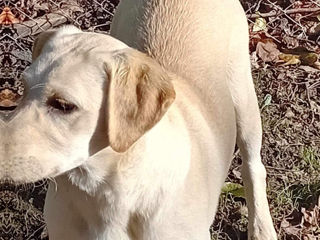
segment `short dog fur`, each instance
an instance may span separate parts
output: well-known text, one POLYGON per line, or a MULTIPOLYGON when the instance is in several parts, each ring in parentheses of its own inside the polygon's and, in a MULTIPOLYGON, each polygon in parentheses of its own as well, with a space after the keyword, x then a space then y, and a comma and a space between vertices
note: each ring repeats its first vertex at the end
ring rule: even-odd
POLYGON ((33 53, 33 63, 24 75, 28 91, 23 103, 1 128, 1 162, 0 177, 19 182, 30 182, 45 178, 54 179, 50 184, 45 203, 45 216, 51 240, 179 240, 199 240, 210 239, 208 230, 213 220, 218 202, 220 190, 226 177, 236 142, 240 149, 243 160, 242 175, 246 190, 249 213, 249 239, 274 240, 276 236, 269 211, 266 193, 266 173, 260 157, 261 139, 261 126, 258 106, 251 75, 248 48, 248 33, 245 15, 238 1, 195 0, 121 0, 112 24, 111 36, 85 32, 70 26, 42 33, 35 42, 33 53))

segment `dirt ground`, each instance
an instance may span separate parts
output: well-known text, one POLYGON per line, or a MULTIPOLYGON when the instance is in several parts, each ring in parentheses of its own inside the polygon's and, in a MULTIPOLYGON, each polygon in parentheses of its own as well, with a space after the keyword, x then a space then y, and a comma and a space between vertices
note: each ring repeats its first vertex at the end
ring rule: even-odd
MULTIPOLYGON (((320 48, 320 0, 304 0, 300 1, 288 0, 242 0, 248 18, 250 35, 250 46, 253 76, 262 114, 263 134, 262 158, 267 170, 267 179, 269 203, 275 226, 280 239, 293 240, 299 239, 308 240, 320 240, 320 68, 319 60, 320 48)), ((91 1, 83 0, 13 0, 0 2, 0 101, 4 97, 10 100, 5 106, 0 105, 0 111, 14 105, 22 94, 21 73, 31 62, 31 49, 32 43, 37 34, 50 28, 69 23, 90 31, 108 32, 113 12, 118 0, 91 1)), ((46 185, 46 181, 24 186, 0 185, 0 240, 29 240, 48 239, 42 214, 46 185)), ((241 159, 237 151, 234 160, 221 195, 219 209, 211 229, 212 239, 246 239, 247 211, 244 197, 240 171, 241 159)))
MULTIPOLYGON (((242 1, 247 14, 250 28, 250 45, 252 65, 252 72, 261 109, 263 129, 263 139, 262 158, 267 170, 267 183, 270 208, 279 239, 294 239, 313 240, 320 239, 320 120, 320 73, 319 69, 320 17, 320 1, 269 1, 264 0, 260 1, 242 1)), ((214 238, 219 239, 246 239, 247 210, 243 196, 239 192, 242 188, 239 168, 241 160, 237 154, 226 182, 240 184, 225 190, 220 199, 219 211, 212 228, 214 238)))

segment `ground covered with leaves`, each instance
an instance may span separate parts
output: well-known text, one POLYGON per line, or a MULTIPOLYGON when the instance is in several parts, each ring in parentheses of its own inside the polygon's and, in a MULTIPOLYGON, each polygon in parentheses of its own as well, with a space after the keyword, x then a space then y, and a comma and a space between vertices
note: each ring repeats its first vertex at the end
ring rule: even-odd
MULTIPOLYGON (((242 1, 247 14, 250 29, 250 45, 252 65, 252 72, 260 105, 264 135, 263 140, 262 157, 268 173, 267 180, 269 201, 272 215, 279 239, 298 240, 320 240, 320 93, 320 66, 319 62, 320 24, 320 1, 291 1, 287 0, 277 1, 261 0, 259 1, 242 1)), ((241 160, 237 153, 222 194, 218 213, 213 226, 213 239, 246 239, 247 209, 245 203, 239 165, 241 160)))
MULTIPOLYGON (((251 59, 252 63, 252 72, 260 105, 264 133, 263 138, 262 158, 267 170, 268 196, 272 215, 279 239, 292 240, 320 240, 320 234, 320 113, 320 66, 319 61, 320 47, 320 0, 242 0, 249 22, 251 59)), ((22 95, 21 73, 31 62, 31 46, 36 35, 45 30, 65 24, 73 24, 85 30, 103 32, 108 32, 113 12, 118 0, 89 1, 85 0, 8 0, 0 2, 0 111, 15 106, 22 95)), ((33 185, 19 187, 6 184, 0 185, 0 240, 35 239, 48 239, 42 214, 46 185, 45 181, 33 185)), ((231 169, 220 199, 219 210, 211 230, 213 239, 247 239, 247 212, 240 172, 241 159, 237 151, 231 169)))

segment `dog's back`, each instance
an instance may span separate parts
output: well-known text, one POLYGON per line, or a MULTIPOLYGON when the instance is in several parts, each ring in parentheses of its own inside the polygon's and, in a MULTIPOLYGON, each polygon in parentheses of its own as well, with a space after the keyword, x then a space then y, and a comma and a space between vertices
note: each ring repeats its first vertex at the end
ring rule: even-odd
POLYGON ((229 56, 229 48, 232 41, 237 41, 239 46, 239 50, 247 55, 248 39, 246 20, 240 5, 238 1, 226 1, 221 5, 221 1, 209 0, 160 0, 156 1, 134 0, 122 0, 118 8, 112 24, 111 35, 147 54, 157 60, 164 68, 177 74, 192 83, 192 87, 197 87, 205 91, 210 90, 206 93, 211 95, 212 88, 219 87, 215 85, 226 79, 229 56))

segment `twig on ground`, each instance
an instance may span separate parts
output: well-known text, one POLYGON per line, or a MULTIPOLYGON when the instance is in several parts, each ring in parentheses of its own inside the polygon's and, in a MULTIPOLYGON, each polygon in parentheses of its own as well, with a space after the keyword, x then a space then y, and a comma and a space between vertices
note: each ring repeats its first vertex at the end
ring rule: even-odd
POLYGON ((319 12, 320 14, 320 8, 298 8, 296 9, 292 9, 280 11, 281 10, 274 10, 267 13, 252 14, 248 14, 247 17, 250 18, 255 18, 264 17, 262 18, 278 16, 285 14, 289 14, 304 13, 314 13, 319 12))

